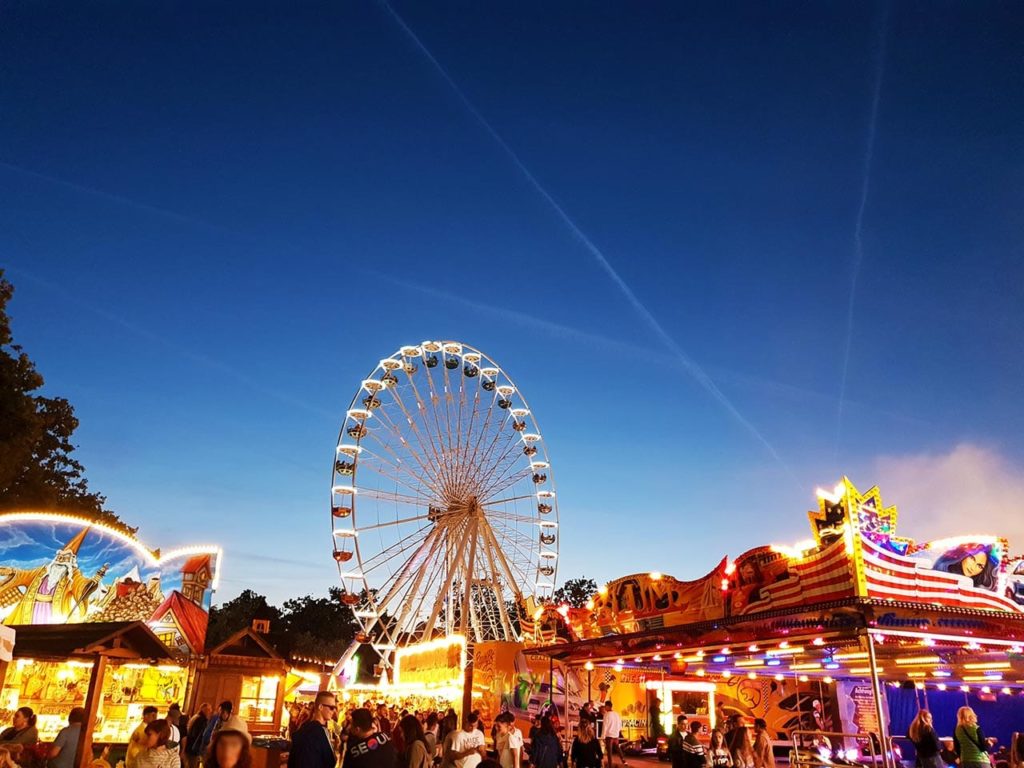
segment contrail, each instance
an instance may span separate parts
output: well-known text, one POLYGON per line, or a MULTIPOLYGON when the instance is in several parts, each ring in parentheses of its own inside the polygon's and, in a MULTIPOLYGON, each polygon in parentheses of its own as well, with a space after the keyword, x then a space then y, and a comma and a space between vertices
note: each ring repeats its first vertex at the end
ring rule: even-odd
POLYGON ((0 167, 27 176, 80 193, 123 205, 163 217, 228 234, 235 234, 219 226, 167 209, 145 203, 126 197, 83 185, 66 179, 49 175, 0 159, 0 167))
POLYGON ((464 106, 499 146, 529 183, 562 222, 593 257, 625 297, 644 322, 679 360, 684 368, 734 419, 760 442, 795 481, 796 477, 775 448, 751 422, 745 418, 700 366, 692 360, 668 333, 614 268, 604 254, 581 229, 528 168, 518 155, 470 100, 444 67, 403 19, 386 0, 378 0, 381 4, 456 95, 464 106))
POLYGON ((885 52, 889 9, 887 2, 882 9, 882 15, 879 24, 873 90, 863 163, 862 182, 853 235, 854 255, 850 289, 847 308, 846 333, 837 416, 835 451, 835 457, 838 461, 854 324, 854 310, 857 287, 864 255, 863 240, 864 219, 870 186, 871 169, 877 136, 877 126, 882 84, 885 64, 885 52))
MULTIPOLYGON (((376 270, 357 267, 353 270, 376 280, 386 282, 412 292, 417 292, 471 309, 505 321, 547 334, 555 338, 578 345, 585 345, 604 354, 618 354, 647 364, 668 366, 686 371, 676 360, 666 360, 664 354, 650 347, 623 341, 541 318, 534 314, 471 299, 461 294, 451 293, 432 286, 411 282, 376 270)), ((780 381, 725 368, 709 366, 705 368, 713 379, 790 398, 812 399, 832 405, 836 402, 836 394, 820 392, 780 381)), ((868 412, 875 413, 903 422, 927 426, 930 422, 904 414, 876 408, 847 398, 846 403, 868 412)))

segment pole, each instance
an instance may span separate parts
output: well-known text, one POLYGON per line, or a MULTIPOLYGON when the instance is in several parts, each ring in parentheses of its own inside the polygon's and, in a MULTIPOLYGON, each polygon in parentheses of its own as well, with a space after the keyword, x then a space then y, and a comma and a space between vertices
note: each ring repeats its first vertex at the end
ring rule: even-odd
POLYGON ((592 679, 592 667, 587 667, 587 687, 588 693, 587 700, 588 702, 592 701, 592 687, 591 683, 592 679))
POLYGON ((472 701, 473 663, 468 658, 464 673, 462 704, 462 712, 461 714, 463 722, 472 710, 472 701))
POLYGON ((94 728, 103 688, 103 682, 107 661, 106 656, 99 654, 95 656, 85 699, 85 719, 81 726, 79 737, 76 747, 76 755, 73 764, 81 768, 90 768, 93 761, 92 746, 94 728))
POLYGON ((891 764, 891 753, 888 746, 889 740, 887 733, 886 714, 883 710, 883 695, 879 677, 873 637, 870 632, 866 632, 869 667, 871 678, 872 692, 877 714, 878 734, 882 756, 882 768, 894 768, 891 764))

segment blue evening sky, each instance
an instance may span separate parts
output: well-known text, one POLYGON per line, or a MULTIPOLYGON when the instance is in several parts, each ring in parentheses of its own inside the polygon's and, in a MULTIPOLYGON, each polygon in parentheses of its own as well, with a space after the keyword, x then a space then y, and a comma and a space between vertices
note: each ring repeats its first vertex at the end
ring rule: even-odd
MULTIPOLYGON (((9 0, 0 13, 0 262, 16 285, 14 332, 47 377, 47 392, 70 397, 82 422, 76 438, 91 482, 153 547, 213 541, 226 546, 222 599, 250 586, 279 600, 335 584, 328 515, 330 468, 339 422, 362 377, 398 346, 433 338, 462 339, 493 356, 515 379, 537 415, 552 457, 562 516, 561 578, 585 574, 602 580, 652 568, 689 579, 756 544, 804 539, 815 486, 831 486, 843 472, 864 487, 891 477, 882 494, 902 507, 909 532, 928 536, 930 519, 965 512, 946 494, 925 503, 920 491, 960 472, 988 488, 1023 477, 1024 271, 1024 10, 1015 3, 432 3, 326 2, 60 2, 9 0)), ((1015 519, 1013 501, 1002 497, 998 514, 1015 519)))

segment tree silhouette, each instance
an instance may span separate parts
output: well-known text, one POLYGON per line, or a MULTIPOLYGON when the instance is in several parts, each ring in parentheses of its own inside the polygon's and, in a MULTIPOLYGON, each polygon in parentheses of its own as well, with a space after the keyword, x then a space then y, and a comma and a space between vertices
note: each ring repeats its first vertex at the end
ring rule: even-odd
POLYGON ((7 307, 15 289, 0 269, 0 511, 17 509, 54 510, 76 513, 134 533, 135 529, 126 527, 115 514, 104 508, 106 500, 104 496, 89 489, 82 464, 72 457, 74 449, 71 438, 79 423, 69 402, 61 397, 45 397, 39 393, 45 381, 22 347, 14 343, 7 307))

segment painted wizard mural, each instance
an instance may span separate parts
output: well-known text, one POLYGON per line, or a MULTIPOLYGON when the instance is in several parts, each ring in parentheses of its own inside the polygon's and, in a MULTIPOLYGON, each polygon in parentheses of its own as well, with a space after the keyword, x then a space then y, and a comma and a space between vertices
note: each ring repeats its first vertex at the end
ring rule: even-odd
POLYGON ((9 626, 93 622, 145 621, 166 645, 184 654, 202 653, 220 551, 216 546, 187 547, 165 553, 147 548, 132 535, 91 521, 54 513, 0 513, 0 622, 9 626))
POLYGON ((58 551, 49 563, 33 568, 23 568, 0 566, 0 609, 14 608, 4 621, 7 625, 64 623, 84 620, 88 613, 90 597, 96 593, 109 566, 105 563, 91 577, 83 574, 78 565, 78 552, 89 529, 83 529, 58 551))

